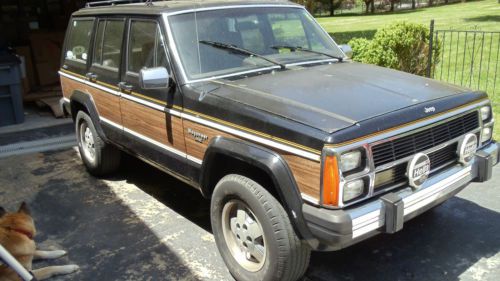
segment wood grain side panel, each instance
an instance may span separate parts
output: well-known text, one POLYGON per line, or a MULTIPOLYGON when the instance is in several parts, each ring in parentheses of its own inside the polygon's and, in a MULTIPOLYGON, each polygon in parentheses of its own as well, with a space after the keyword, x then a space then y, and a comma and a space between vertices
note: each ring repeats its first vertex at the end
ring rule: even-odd
POLYGON ((93 99, 100 117, 103 117, 114 122, 118 124, 122 124, 122 121, 120 107, 120 99, 119 97, 101 90, 88 86, 87 85, 87 90, 91 95, 93 99))
POLYGON ((68 78, 61 75, 60 78, 62 92, 64 97, 69 99, 70 98, 72 93, 76 90, 84 91, 85 90, 87 86, 81 83, 68 78))
POLYGON ((119 97, 98 89, 92 87, 66 77, 60 76, 63 96, 67 98, 70 98, 74 91, 77 90, 87 94, 91 95, 99 115, 118 124, 122 124, 119 100, 119 97))
POLYGON ((286 152, 279 153, 284 157, 288 164, 293 174, 301 192, 319 200, 320 192, 320 184, 321 166, 320 162, 316 162, 308 159, 303 158, 299 156, 290 154, 286 152))
POLYGON ((156 141, 184 152, 186 151, 185 141, 183 133, 182 122, 180 118, 155 109, 150 108, 132 101, 122 98, 121 102, 123 125, 127 128, 143 135, 156 141))
MULTIPOLYGON (((293 174, 299 188, 301 192, 310 196, 315 199, 319 199, 320 191, 320 175, 321 167, 319 162, 312 161, 283 151, 272 148, 271 149, 282 155, 287 162, 293 174)), ((184 119, 185 136, 186 140, 186 148, 187 154, 195 157, 199 159, 203 159, 206 150, 210 141, 213 137, 220 136, 235 138, 240 139, 239 137, 193 122, 184 119), (209 138, 202 143, 195 141, 193 137, 187 132, 188 128, 205 135, 209 138)))

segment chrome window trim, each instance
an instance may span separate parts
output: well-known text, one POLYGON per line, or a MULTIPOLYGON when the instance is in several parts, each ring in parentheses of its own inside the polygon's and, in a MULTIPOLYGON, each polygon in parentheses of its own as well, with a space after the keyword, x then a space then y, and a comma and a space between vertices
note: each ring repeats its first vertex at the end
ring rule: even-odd
MULTIPOLYGON (((376 195, 398 187, 397 185, 389 187, 383 190, 375 192, 374 187, 375 173, 391 167, 398 164, 393 164, 397 162, 399 164, 404 163, 403 158, 380 167, 374 167, 373 155, 371 148, 375 145, 400 138, 455 119, 474 111, 478 111, 479 127, 469 132, 474 133, 481 132, 483 127, 479 112, 480 107, 491 102, 487 99, 469 105, 459 109, 447 112, 439 116, 412 124, 375 136, 339 147, 325 146, 322 152, 321 159, 321 163, 325 163, 325 158, 332 155, 336 156, 338 162, 342 153, 354 149, 364 148, 366 152, 368 169, 361 172, 345 177, 339 168, 339 206, 333 206, 323 205, 322 199, 323 197, 323 177, 321 176, 320 187, 321 200, 320 202, 323 207, 330 209, 339 209, 352 205, 376 195), (366 196, 360 197, 359 199, 345 203, 343 201, 343 189, 346 182, 368 176, 370 177, 370 185, 366 196)), ((443 148, 452 143, 460 140, 464 136, 462 135, 438 146, 430 148, 424 151, 426 153, 432 152, 443 148)), ((485 145, 478 144, 478 150, 485 145)), ((321 174, 323 176, 323 165, 321 165, 321 174)), ((412 159, 409 155, 405 160, 412 159)))
POLYGON ((287 4, 289 5, 281 4, 251 4, 247 5, 235 5, 217 6, 213 7, 197 8, 186 9, 184 10, 172 12, 167 12, 163 15, 170 16, 195 12, 207 11, 224 9, 245 8, 267 7, 277 7, 292 8, 305 9, 301 6, 296 4, 287 4))
POLYGON ((338 60, 339 59, 331 58, 329 59, 324 59, 312 60, 304 61, 293 63, 285 64, 285 66, 298 66, 312 64, 322 63, 329 62, 337 62, 338 60))
MULTIPOLYGON (((240 8, 272 7, 275 8, 290 8, 301 9, 306 12, 319 27, 320 29, 342 53, 345 59, 347 57, 343 51, 333 39, 317 21, 303 6, 297 5, 287 5, 265 4, 257 4, 253 5, 232 5, 216 7, 196 8, 173 12, 166 12, 161 15, 163 19, 168 38, 168 43, 169 47, 172 51, 173 60, 178 66, 180 70, 182 78, 185 84, 207 81, 223 78, 231 77, 246 74, 255 73, 261 71, 275 69, 279 69, 279 66, 273 66, 240 72, 238 72, 197 79, 188 79, 184 66, 180 60, 180 56, 175 43, 168 17, 183 14, 196 12, 240 8)), ((313 60, 306 62, 287 64, 284 66, 292 66, 310 64, 328 61, 336 61, 336 59, 329 59, 313 60)))

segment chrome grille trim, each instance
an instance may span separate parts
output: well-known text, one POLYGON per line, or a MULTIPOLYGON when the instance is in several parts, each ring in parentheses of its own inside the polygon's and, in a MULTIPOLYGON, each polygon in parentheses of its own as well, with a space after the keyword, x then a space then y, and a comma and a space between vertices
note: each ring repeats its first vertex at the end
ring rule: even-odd
POLYGON ((480 126, 478 110, 464 113, 456 116, 418 129, 410 132, 402 136, 397 136, 368 145, 372 152, 375 168, 401 159, 409 157, 417 153, 440 145, 448 142, 452 139, 458 138, 479 128, 480 126))

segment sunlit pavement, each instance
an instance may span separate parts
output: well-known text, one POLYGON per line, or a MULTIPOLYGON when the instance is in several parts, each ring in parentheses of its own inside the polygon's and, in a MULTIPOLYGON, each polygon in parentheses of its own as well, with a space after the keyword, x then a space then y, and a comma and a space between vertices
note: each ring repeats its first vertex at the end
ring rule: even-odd
MULTIPOLYGON (((203 199, 198 191, 132 157, 126 157, 124 167, 112 178, 96 179, 86 172, 75 149, 62 151, 23 155, 0 159, 0 205, 12 210, 22 201, 30 202, 38 229, 36 240, 40 248, 65 248, 70 254, 58 260, 34 263, 34 268, 57 264, 77 263, 81 269, 75 274, 54 278, 50 280, 232 280, 217 250, 210 230, 209 201, 203 199)), ((492 181, 485 184, 472 184, 458 195, 437 208, 405 224, 403 231, 392 235, 381 235, 339 252, 327 253, 313 253, 306 280, 500 280, 500 167, 495 167, 492 181)))

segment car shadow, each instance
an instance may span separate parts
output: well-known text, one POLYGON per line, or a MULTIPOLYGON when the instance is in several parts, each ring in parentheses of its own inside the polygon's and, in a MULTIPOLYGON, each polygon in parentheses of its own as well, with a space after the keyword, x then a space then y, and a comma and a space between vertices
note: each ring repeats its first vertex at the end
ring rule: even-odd
MULTIPOLYGON (((500 213, 485 208, 465 199, 454 197, 443 204, 406 223, 403 230, 395 234, 381 234, 351 247, 335 252, 313 252, 311 259, 311 263, 304 280, 455 280, 481 259, 490 257, 500 252, 500 240, 498 236, 500 229, 500 221, 500 213)), ((210 232, 209 200, 202 197, 199 191, 176 179, 132 157, 127 157, 120 175, 170 208, 204 229, 210 232)))
POLYGON ((124 153, 123 156, 119 173, 115 174, 110 180, 125 180, 129 183, 135 185, 139 188, 178 213, 196 224, 205 230, 211 232, 210 219, 210 201, 204 198, 200 191, 181 181, 163 172, 136 158, 124 153))
POLYGON ((36 238, 39 249, 65 249, 69 254, 56 260, 48 260, 34 261, 33 265, 35 269, 53 265, 76 264, 80 267, 79 271, 69 275, 56 276, 50 280, 181 280, 202 280, 193 272, 185 260, 178 256, 178 252, 171 248, 147 225, 131 210, 129 206, 115 197, 105 184, 96 179, 91 179, 86 184, 86 191, 68 185, 68 181, 58 180, 49 180, 42 191, 38 193, 33 202, 32 207, 38 231, 36 238))
MULTIPOLYGON (((173 183, 179 191, 183 189, 177 181, 138 160, 134 160, 130 169, 135 171, 128 174, 128 170, 122 170, 115 178, 99 179, 88 174, 74 150, 65 150, 45 153, 12 161, 11 167, 16 173, 0 173, 3 178, 0 196, 0 200, 14 198, 22 198, 29 203, 37 228, 36 242, 39 249, 65 249, 69 254, 56 260, 34 261, 33 269, 54 265, 75 264, 80 265, 80 270, 73 274, 54 277, 50 280, 142 280, 218 280, 227 279, 228 274, 211 241, 202 239, 203 233, 196 225, 182 224, 187 220, 175 214, 177 212, 191 220, 195 220, 196 216, 182 214, 182 204, 175 204, 179 200, 161 193, 161 186, 165 181, 173 183), (132 187, 118 194, 116 189, 131 187, 114 181, 120 178, 136 182, 147 191, 159 191, 156 195, 163 199, 163 204, 175 210, 162 212, 161 205, 143 192, 132 187), (190 244, 185 241, 195 241, 190 244), (136 171, 133 167, 140 167, 136 171)), ((185 199, 192 196, 196 191, 185 186, 184 189, 192 192, 173 194, 185 199)), ((19 202, 7 202, 4 206, 12 211, 18 206, 19 202)), ((186 206, 195 210, 198 205, 186 206)), ((198 193, 196 199, 202 197, 198 193)))

